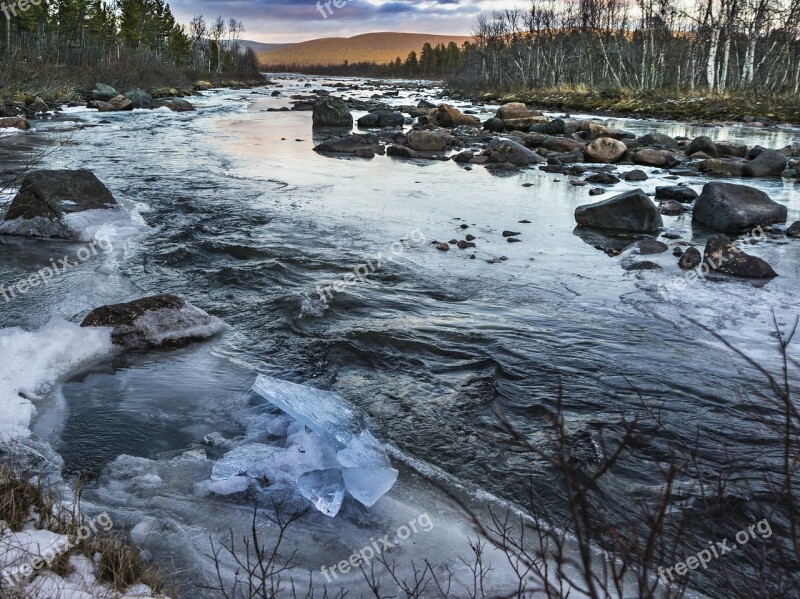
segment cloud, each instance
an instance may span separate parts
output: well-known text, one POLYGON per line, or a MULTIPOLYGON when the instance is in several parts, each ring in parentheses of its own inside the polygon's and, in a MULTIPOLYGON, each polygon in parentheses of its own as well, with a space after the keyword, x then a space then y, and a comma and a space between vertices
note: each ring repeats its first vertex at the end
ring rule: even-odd
POLYGON ((331 1, 331 13, 324 19, 317 7, 317 0, 168 0, 177 19, 187 24, 193 16, 203 14, 208 22, 220 15, 227 19, 233 17, 245 24, 245 38, 266 42, 291 42, 324 37, 346 37, 376 31, 390 31, 468 35, 475 18, 482 10, 505 8, 511 4, 525 6, 528 0, 346 0, 342 8, 336 8, 331 1))

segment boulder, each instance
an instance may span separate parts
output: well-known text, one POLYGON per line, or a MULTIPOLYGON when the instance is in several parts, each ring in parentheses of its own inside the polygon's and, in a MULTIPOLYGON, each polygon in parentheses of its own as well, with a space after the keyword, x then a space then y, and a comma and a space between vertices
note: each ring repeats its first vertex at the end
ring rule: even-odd
POLYGON ((714 176, 722 177, 726 176, 739 177, 743 175, 743 168, 745 163, 741 161, 728 159, 709 159, 701 161, 698 168, 702 172, 714 176))
POLYGON ((377 128, 403 126, 405 119, 402 113, 383 109, 379 109, 359 118, 357 122, 359 127, 366 128, 377 128))
POLYGON ((317 100, 313 105, 312 122, 314 127, 329 127, 352 128, 353 124, 353 118, 346 103, 342 99, 331 96, 327 96, 317 100))
POLYGON ((215 335, 225 327, 223 322, 177 296, 169 294, 162 294, 138 299, 130 302, 103 306, 92 310, 81 323, 81 327, 112 327, 111 336, 112 342, 127 349, 162 349, 182 347, 192 342, 206 339, 215 335))
POLYGON ((442 137, 430 131, 423 131, 411 130, 407 136, 407 143, 413 150, 420 151, 444 151, 447 147, 447 141, 442 137))
POLYGON ((12 117, 0 118, 0 129, 7 128, 14 128, 22 130, 26 130, 30 128, 30 123, 25 117, 16 116, 12 117))
POLYGON ((13 200, 0 227, 0 234, 7 234, 79 240, 84 239, 84 231, 94 222, 128 222, 128 217, 105 185, 89 170, 41 170, 29 173, 22 181, 19 192, 13 200))
POLYGON ((620 179, 616 176, 610 173, 602 171, 602 172, 595 173, 589 176, 585 179, 588 183, 608 185, 612 185, 620 182, 620 179))
POLYGON ((681 214, 687 211, 687 208, 680 203, 674 200, 666 200, 659 203, 659 210, 662 215, 672 216, 676 216, 681 214))
POLYGON ((137 88, 124 94, 125 98, 131 101, 133 108, 140 109, 152 109, 154 105, 152 96, 140 88, 137 88))
POLYGON ((699 223, 714 230, 726 233, 739 233, 748 231, 759 225, 783 222, 787 219, 787 208, 770 199, 768 195, 762 191, 748 186, 728 183, 710 182, 705 185, 694 206, 693 217, 699 223))
POLYGON ((649 179, 648 175, 643 171, 639 169, 633 169, 635 170, 628 171, 620 175, 621 179, 630 182, 639 182, 644 181, 649 179))
POLYGON ((562 137, 547 137, 540 146, 554 152, 565 153, 576 149, 583 151, 585 146, 583 142, 574 139, 562 137))
POLYGON ((480 126, 480 120, 476 117, 464 114, 453 106, 446 104, 440 104, 437 109, 435 115, 436 120, 440 126, 451 128, 461 125, 476 126, 480 126))
POLYGON ((606 200, 591 204, 578 207, 575 212, 575 217, 578 225, 584 227, 648 233, 653 233, 663 226, 663 222, 656 206, 641 189, 637 189, 618 195, 606 200))
POLYGON ((628 146, 634 148, 646 148, 676 151, 680 149, 677 140, 665 134, 655 132, 651 132, 628 143, 628 146))
POLYGON ((561 119, 558 118, 548 122, 535 124, 530 127, 530 132, 535 133, 539 133, 549 135, 563 135, 566 131, 566 123, 561 119))
POLYGON ((668 251, 669 247, 663 242, 653 239, 644 239, 635 242, 627 248, 628 250, 635 249, 640 255, 650 255, 663 253, 668 251))
POLYGON ((104 101, 108 101, 113 98, 119 95, 117 91, 112 87, 101 83, 97 83, 94 90, 89 93, 90 98, 95 100, 104 101))
POLYGON ((764 150, 756 157, 745 164, 742 169, 743 176, 748 177, 779 177, 786 168, 787 162, 786 154, 773 150, 764 150))
POLYGON ((699 136, 692 141, 685 149, 687 155, 691 156, 696 153, 701 152, 705 154, 710 158, 717 158, 718 154, 717 147, 709 136, 699 136))
POLYGON ((730 239, 723 234, 718 234, 709 239, 705 249, 704 260, 711 270, 736 276, 758 278, 771 278, 777 275, 770 265, 760 258, 746 254, 732 243, 730 239))
POLYGON ((638 151, 633 155, 633 161, 637 164, 648 166, 664 168, 671 168, 680 164, 681 160, 672 152, 667 150, 663 150, 646 148, 638 151))
POLYGON ((525 166, 532 164, 544 162, 543 158, 528 148, 519 143, 509 139, 498 138, 494 138, 489 144, 483 155, 487 157, 489 162, 496 163, 508 163, 518 166, 525 166))
POLYGON ((698 197, 698 193, 689 187, 685 186, 676 185, 672 186, 656 186, 655 197, 658 200, 672 200, 684 203, 691 203, 698 197))
POLYGON ((349 154, 364 158, 369 158, 373 157, 377 154, 384 154, 385 150, 383 146, 379 144, 377 138, 374 134, 362 135, 358 135, 354 134, 336 138, 319 144, 314 147, 314 151, 321 153, 349 154))
POLYGON ((484 122, 483 129, 492 132, 497 133, 505 131, 505 126, 502 120, 498 119, 500 118, 493 117, 484 122))
POLYGON ((718 157, 732 157, 743 158, 747 155, 748 149, 746 145, 729 142, 715 142, 718 157))
POLYGON ((108 104, 114 105, 115 110, 120 111, 133 110, 133 104, 131 100, 121 95, 118 95, 108 101, 108 104))
POLYGON ((787 237, 794 238, 800 238, 800 221, 795 221, 792 225, 788 227, 785 233, 787 237))
POLYGON ((617 162, 625 153, 627 149, 626 145, 620 141, 606 137, 599 137, 593 141, 584 149, 584 153, 587 159, 593 162, 606 163, 608 164, 617 162))
POLYGON ((695 268, 701 264, 702 260, 702 256, 696 247, 689 247, 681 256, 678 263, 679 267, 684 270, 687 270, 695 268))
POLYGON ((526 104, 519 102, 510 102, 499 107, 495 116, 504 122, 508 120, 517 119, 525 119, 533 117, 540 117, 542 116, 541 112, 529 108, 526 104))
POLYGON ((185 100, 181 99, 174 99, 167 102, 163 105, 167 107, 172 111, 177 112, 185 112, 194 111, 195 107, 189 102, 185 100))

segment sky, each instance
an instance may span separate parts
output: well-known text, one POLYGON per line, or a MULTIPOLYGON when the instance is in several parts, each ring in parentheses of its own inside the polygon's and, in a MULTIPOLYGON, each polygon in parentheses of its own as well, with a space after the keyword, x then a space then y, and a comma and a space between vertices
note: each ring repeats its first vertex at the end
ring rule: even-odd
POLYGON ((244 39, 270 43, 293 42, 324 37, 347 37, 363 33, 385 31, 428 33, 451 35, 469 35, 475 18, 482 12, 528 4, 520 0, 336 0, 341 8, 337 8, 331 0, 330 11, 317 9, 317 0, 168 0, 175 16, 181 23, 188 23, 194 15, 202 14, 209 20, 221 15, 227 19, 233 17, 244 22, 245 28, 244 39))

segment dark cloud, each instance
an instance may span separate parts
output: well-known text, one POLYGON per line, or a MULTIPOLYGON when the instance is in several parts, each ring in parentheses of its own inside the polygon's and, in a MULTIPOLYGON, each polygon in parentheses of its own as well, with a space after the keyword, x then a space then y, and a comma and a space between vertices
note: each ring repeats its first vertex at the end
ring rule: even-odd
MULTIPOLYGON (((342 8, 336 8, 331 0, 331 12, 325 11, 328 17, 324 19, 314 0, 168 0, 178 20, 187 24, 194 15, 203 14, 208 21, 220 15, 227 19, 232 17, 242 21, 246 29, 245 38, 268 42, 290 42, 323 37, 348 36, 377 31, 417 32, 462 35, 468 35, 475 17, 483 8, 505 8, 511 5, 527 5, 526 0, 338 0, 342 8)), ((323 5, 329 0, 322 0, 323 5)))

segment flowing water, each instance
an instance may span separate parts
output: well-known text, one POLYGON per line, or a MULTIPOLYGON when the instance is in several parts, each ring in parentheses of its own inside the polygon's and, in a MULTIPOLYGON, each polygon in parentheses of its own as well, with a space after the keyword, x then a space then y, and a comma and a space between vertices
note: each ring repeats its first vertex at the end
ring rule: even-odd
MULTIPOLYGON (((398 486, 371 511, 349 505, 336 520, 309 514, 294 541, 307 570, 345 558, 370 536, 427 511, 439 525, 414 539, 413 555, 446 560, 467 549, 467 531, 423 473, 481 503, 525 504, 530 480, 550 513, 559 513, 564 497, 546 463, 503 444, 494 412, 500 410, 534 443, 543 442, 560 395, 569 431, 595 439, 620 436, 620 419, 660 404, 668 427, 690 440, 700 430, 703 458, 713 465, 729 457, 752 460, 753 470, 770 469, 773 449, 742 412, 742 400, 764 386, 751 367, 697 325, 708 327, 777 372, 773 312, 782 327, 797 317, 800 242, 768 239, 747 250, 767 260, 781 276, 767 283, 709 278, 666 299, 657 289, 681 276, 672 253, 646 257, 664 268, 642 271, 622 268, 637 256, 608 257, 575 229, 574 208, 589 201, 588 188, 572 187, 566 177, 529 169, 505 174, 443 162, 328 157, 315 154, 310 112, 266 112, 288 104, 288 96, 339 82, 304 76, 277 76, 283 97, 270 97, 271 89, 209 92, 193 100, 198 112, 141 111, 102 114, 75 108, 23 135, 33 139, 54 136, 64 145, 44 159, 46 168, 90 168, 143 225, 139 234, 118 239, 110 254, 97 256, 2 306, 0 326, 38 329, 53 316, 76 319, 95 306, 153 293, 177 293, 230 325, 220 338, 177 351, 122 355, 102 359, 70 375, 39 401, 34 430, 63 457, 66 476, 88 476, 88 504, 111 509, 132 527, 156 560, 171 560, 176 569, 198 568, 178 577, 183 586, 208 575, 207 539, 230 528, 247 528, 249 503, 197 491, 221 451, 201 445, 205 435, 216 431, 235 443, 262 402, 250 391, 256 372, 335 391, 357 407, 403 468, 398 486), (476 236, 477 249, 438 252, 431 242, 463 237, 466 232, 476 236), (330 295, 319 292, 367 263, 371 273, 330 295), (211 461, 182 455, 204 446, 211 461), (518 231, 522 243, 507 243, 501 231, 518 231), (147 472, 161 483, 144 484, 147 472)), ((617 119, 609 124, 641 134, 652 131, 781 147, 799 139, 798 130, 737 127, 701 128, 683 124, 617 119)), ((80 244, 5 238, 0 241, 0 280, 9 285, 64 255, 76 255, 80 244)), ((653 468, 667 459, 666 446, 656 439, 639 459, 603 483, 620 511, 659 482, 653 468)), ((800 219, 800 199, 791 181, 750 181, 789 208, 789 222, 800 219)), ((693 229, 690 216, 665 217, 665 224, 701 247, 709 233, 693 229)), ((413 104, 437 91, 410 87, 391 102, 413 104)), ((664 173, 645 168, 653 176, 644 183, 615 185, 617 190, 668 184, 664 173)), ((346 80, 363 87, 351 95, 366 99, 374 92, 364 80, 346 80)), ((705 179, 689 176, 688 181, 698 191, 705 179)))

